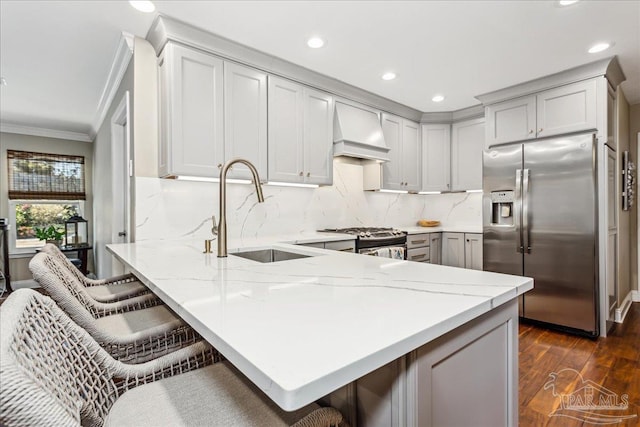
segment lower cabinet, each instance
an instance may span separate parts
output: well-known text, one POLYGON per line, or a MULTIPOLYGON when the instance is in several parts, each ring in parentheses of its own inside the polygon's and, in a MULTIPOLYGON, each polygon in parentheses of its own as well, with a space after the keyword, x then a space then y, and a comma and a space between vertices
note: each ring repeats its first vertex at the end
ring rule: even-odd
POLYGON ((350 424, 366 427, 387 427, 406 426, 410 427, 455 426, 503 426, 516 427, 518 423, 518 323, 517 299, 505 304, 473 320, 345 386, 319 400, 337 408, 346 416, 350 424))
POLYGON ((430 262, 430 240, 429 233, 424 233, 422 234, 413 234, 407 236, 407 260, 411 261, 422 262, 430 262))
POLYGON ((429 233, 430 243, 430 264, 442 264, 442 233, 429 233))
POLYGON ((483 238, 481 233, 458 233, 444 232, 442 235, 442 265, 479 270, 483 270, 483 238))

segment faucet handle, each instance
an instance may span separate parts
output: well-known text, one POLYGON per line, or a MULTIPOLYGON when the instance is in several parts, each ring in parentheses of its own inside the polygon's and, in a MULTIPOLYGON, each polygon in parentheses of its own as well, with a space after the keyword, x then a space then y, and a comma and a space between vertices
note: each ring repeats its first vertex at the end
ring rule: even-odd
POLYGON ((212 221, 213 225, 211 229, 212 234, 215 236, 219 235, 218 234, 218 226, 217 224, 215 215, 212 215, 212 221))

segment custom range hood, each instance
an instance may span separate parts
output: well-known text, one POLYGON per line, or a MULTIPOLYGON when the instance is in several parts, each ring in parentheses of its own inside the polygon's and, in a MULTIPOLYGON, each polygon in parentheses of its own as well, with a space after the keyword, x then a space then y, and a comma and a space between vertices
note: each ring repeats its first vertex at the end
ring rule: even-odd
POLYGON ((335 105, 334 124, 334 156, 346 156, 364 159, 383 161, 390 161, 388 153, 390 149, 386 146, 379 118, 375 112, 353 106, 336 101, 335 105))

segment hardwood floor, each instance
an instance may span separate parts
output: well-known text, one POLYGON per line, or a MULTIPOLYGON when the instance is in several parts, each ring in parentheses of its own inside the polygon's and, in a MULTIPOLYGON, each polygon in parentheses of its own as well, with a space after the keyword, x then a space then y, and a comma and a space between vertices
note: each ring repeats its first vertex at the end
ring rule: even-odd
POLYGON ((598 425, 596 418, 612 421, 606 424, 618 427, 640 426, 640 303, 633 303, 623 325, 618 324, 608 337, 595 340, 573 336, 528 325, 520 325, 519 334, 519 412, 520 427, 562 426, 566 427, 598 425), (560 407, 561 401, 559 394, 568 395, 590 384, 582 384, 576 371, 582 376, 582 380, 595 382, 596 392, 593 402, 599 402, 598 385, 619 396, 609 401, 614 404, 623 402, 624 395, 628 395, 628 408, 624 410, 592 410, 594 418, 585 423, 583 413, 560 407), (621 416, 635 415, 635 417, 619 421, 606 416, 621 416), (549 415, 558 410, 562 414, 576 417, 549 415), (554 382, 551 373, 558 373, 554 382))

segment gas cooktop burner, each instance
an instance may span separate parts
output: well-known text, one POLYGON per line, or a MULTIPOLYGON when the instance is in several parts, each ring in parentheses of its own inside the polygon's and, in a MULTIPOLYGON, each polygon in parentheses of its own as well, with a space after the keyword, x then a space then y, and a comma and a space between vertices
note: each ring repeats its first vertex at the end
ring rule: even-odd
POLYGON ((379 238, 402 236, 406 236, 406 233, 400 230, 388 227, 351 227, 353 228, 332 229, 328 229, 320 230, 318 231, 325 232, 344 233, 358 236, 360 239, 379 238))

